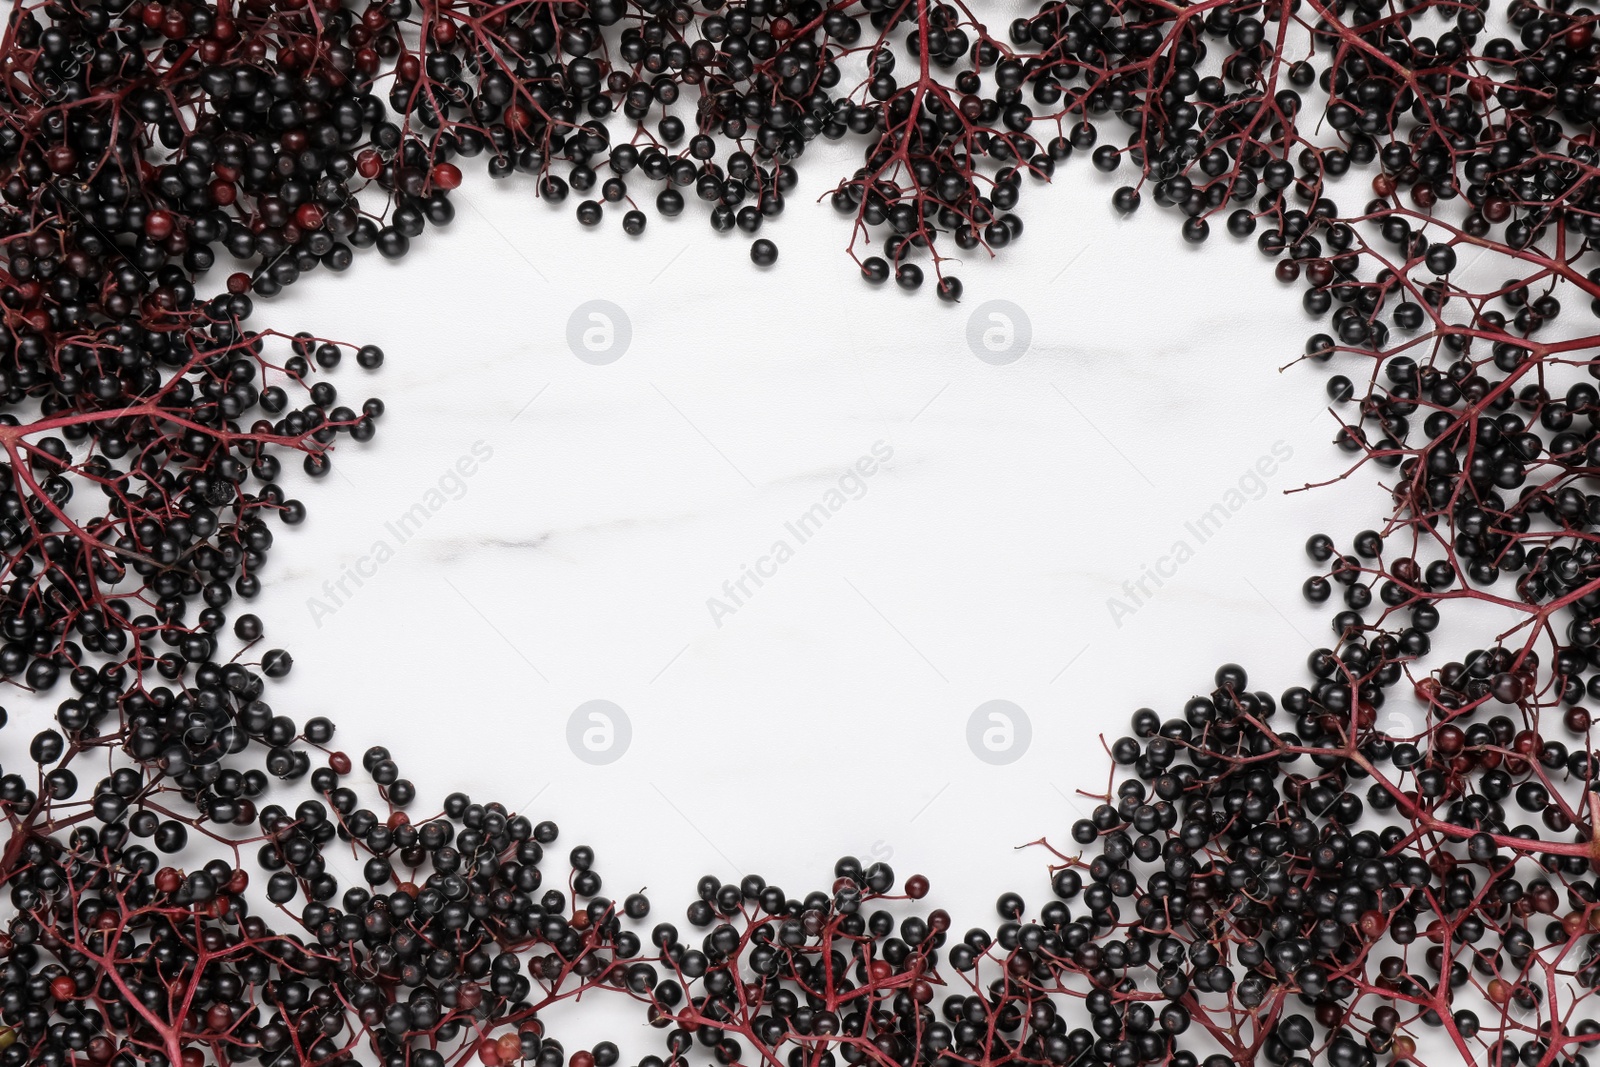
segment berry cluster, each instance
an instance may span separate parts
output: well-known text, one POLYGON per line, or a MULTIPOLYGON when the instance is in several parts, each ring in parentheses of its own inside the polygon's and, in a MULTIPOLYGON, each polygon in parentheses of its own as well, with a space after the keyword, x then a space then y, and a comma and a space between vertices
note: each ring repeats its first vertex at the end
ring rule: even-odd
MULTIPOLYGON (((1585 700, 1600 700, 1600 343, 1571 320, 1600 310, 1600 19, 1566 0, 1199 0, 1050 0, 995 33, 975 5, 931 0, 379 0, 26 0, 10 8, 0 59, 0 677, 38 693, 71 688, 1 788, 0 1067, 323 1065, 615 1067, 617 1043, 568 1050, 545 1028, 546 1007, 585 995, 630 998, 665 1039, 639 1066, 1010 1067, 1438 1062, 1583 1067, 1600 1031, 1586 1004, 1600 980, 1600 777, 1585 700), (416 789, 381 747, 355 761, 333 746, 334 725, 275 713, 264 696, 293 663, 233 601, 257 595, 276 526, 306 514, 276 483, 285 459, 326 474, 335 444, 374 436, 383 403, 342 404, 325 371, 381 365, 380 350, 247 325, 256 303, 371 246, 391 258, 449 219, 469 160, 554 205, 577 193, 584 226, 620 210, 626 234, 697 208, 717 231, 761 232, 799 185, 799 161, 816 136, 858 143, 861 165, 822 193, 847 220, 862 277, 960 300, 954 254, 992 255, 1020 237, 1023 185, 1052 178, 1076 152, 1130 180, 1111 199, 1126 214, 1150 197, 1200 243, 1215 220, 1256 244, 1327 326, 1304 356, 1346 368, 1327 382, 1343 451, 1390 473, 1383 516, 1344 551, 1314 536, 1306 599, 1338 608, 1306 683, 1271 697, 1230 664, 1172 719, 1142 709, 1109 753, 1123 774, 1053 851, 1049 901, 1001 896, 996 923, 958 936, 923 879, 844 858, 826 888, 794 898, 759 878, 705 879, 685 921, 641 933, 645 896, 606 897, 589 848, 575 847, 547 885, 554 825, 456 794, 432 817, 410 816, 416 789), (1489 646, 1425 670, 1442 604, 1461 599, 1505 619, 1489 646), (1485 287, 1468 276, 1481 255, 1507 280, 1485 287), (191 840, 217 857, 179 869, 191 840)), ((779 250, 760 236, 750 258, 770 267, 779 250)))

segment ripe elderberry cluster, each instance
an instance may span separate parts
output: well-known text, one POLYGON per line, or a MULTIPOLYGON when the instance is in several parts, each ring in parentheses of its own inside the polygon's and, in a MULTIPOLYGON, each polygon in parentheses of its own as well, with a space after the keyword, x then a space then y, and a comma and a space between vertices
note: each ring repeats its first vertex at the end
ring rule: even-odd
MULTIPOLYGON (((9 8, 0 61, 0 678, 59 698, 52 727, 8 742, 0 788, 0 1067, 311 1065, 616 1067, 618 1042, 568 1050, 546 1027, 546 1008, 583 996, 632 999, 665 1044, 627 1054, 639 1066, 1112 1067, 1483 1062, 1495 1067, 1584 1067, 1600 1033, 1589 1004, 1600 975, 1600 804, 1587 701, 1600 700, 1600 337, 1577 322, 1600 310, 1600 51, 1594 12, 1565 0, 1199 0, 1193 4, 1055 0, 997 20, 979 4, 925 0, 379 0, 24 0, 9 8), (1126 213, 1150 197, 1200 243, 1216 219, 1257 246, 1326 326, 1304 355, 1342 365, 1327 387, 1352 466, 1384 469, 1386 505, 1346 551, 1314 536, 1306 599, 1337 609, 1305 683, 1272 698, 1230 664, 1172 719, 1142 709, 1109 753, 1124 775, 1055 849, 1047 901, 1002 895, 992 927, 957 933, 921 878, 841 859, 828 886, 795 898, 755 877, 703 880, 685 921, 640 932, 650 901, 606 898, 590 849, 575 847, 547 885, 554 825, 456 793, 436 815, 409 815, 417 790, 380 746, 353 763, 325 718, 296 722, 264 699, 292 660, 231 604, 257 594, 276 526, 305 516, 276 483, 285 459, 325 474, 336 442, 372 438, 383 403, 343 404, 325 377, 347 354, 375 369, 383 352, 247 324, 255 302, 371 248, 397 258, 428 228, 447 224, 470 161, 595 225, 617 210, 626 234, 695 209, 717 230, 757 234, 798 188, 800 159, 818 135, 858 145, 861 165, 825 186, 864 278, 961 299, 951 260, 995 254, 1021 235, 1020 192, 1079 153, 1127 181, 1111 198, 1126 213), (1424 665, 1445 603, 1458 599, 1498 616, 1495 640, 1434 668, 1424 665), (1468 268, 1485 255, 1506 280, 1479 285, 1468 268)), ((761 236, 750 258, 770 266, 778 247, 761 236)))

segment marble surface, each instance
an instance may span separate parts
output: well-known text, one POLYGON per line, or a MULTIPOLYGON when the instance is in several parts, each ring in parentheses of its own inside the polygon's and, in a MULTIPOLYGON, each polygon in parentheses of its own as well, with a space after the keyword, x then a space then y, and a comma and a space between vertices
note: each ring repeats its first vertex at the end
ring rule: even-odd
POLYGON ((1110 768, 1104 748, 1141 704, 1175 714, 1225 660, 1243 661, 1273 691, 1299 682, 1306 652, 1327 640, 1325 619, 1299 600, 1307 532, 1360 528, 1375 476, 1307 495, 1284 492, 1340 473, 1319 370, 1290 363, 1312 326, 1251 245, 1217 236, 1203 251, 1183 245, 1169 217, 1113 215, 1107 182, 1085 165, 1023 198, 1028 231, 1000 262, 962 264, 967 297, 959 307, 861 284, 843 252, 849 229, 813 198, 842 160, 810 159, 788 214, 765 231, 782 250, 775 269, 753 269, 744 237, 715 235, 696 212, 629 240, 610 216, 597 234, 534 198, 529 184, 468 181, 450 230, 425 235, 401 265, 370 259, 264 305, 263 322, 386 348, 386 367, 371 376, 348 362, 331 376, 346 402, 380 394, 389 407, 373 444, 340 446, 334 475, 313 486, 289 481, 312 511, 305 526, 282 535, 257 609, 298 666, 272 700, 294 716, 333 715, 351 752, 381 739, 431 803, 457 787, 561 822, 564 842, 593 844, 610 893, 650 883, 664 913, 679 915, 699 875, 758 872, 796 892, 825 885, 835 857, 849 852, 931 876, 939 902, 982 922, 1002 888, 1047 893, 1041 837, 1061 843, 1110 768))

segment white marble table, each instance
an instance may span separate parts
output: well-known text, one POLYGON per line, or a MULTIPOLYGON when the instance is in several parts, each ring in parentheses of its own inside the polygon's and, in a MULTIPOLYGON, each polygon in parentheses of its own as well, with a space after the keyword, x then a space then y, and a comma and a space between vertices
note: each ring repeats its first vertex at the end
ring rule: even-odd
POLYGON ((298 287, 263 308, 263 322, 384 346, 389 362, 374 376, 347 362, 332 377, 346 403, 378 393, 389 407, 372 445, 341 445, 334 476, 315 486, 286 480, 312 509, 306 525, 281 536, 257 609, 298 667, 271 699, 291 715, 332 714, 350 751, 383 741, 429 803, 458 787, 562 822, 566 841, 594 844, 611 892, 650 886, 675 917, 700 874, 757 871, 795 891, 825 885, 835 856, 851 852, 931 876, 937 899, 982 922, 1002 888, 1045 893, 1044 852, 1012 847, 1065 833, 1110 767, 1098 736, 1117 737, 1140 704, 1174 714, 1224 660, 1241 659, 1273 691, 1301 681, 1305 652, 1327 639, 1325 617, 1299 600, 1305 534, 1324 527, 1348 537, 1368 514, 1372 482, 1286 497, 1283 491, 1339 472, 1319 369, 1287 364, 1313 327, 1252 246, 1219 233, 1203 251, 1184 246, 1170 217, 1112 215, 1108 183, 1080 160, 1065 181, 1026 193, 1027 232, 999 264, 964 264, 965 301, 958 307, 860 283, 842 252, 848 231, 815 196, 836 160, 811 160, 786 216, 766 228, 782 259, 765 273, 747 263, 748 237, 715 235, 694 211, 630 241, 610 217, 598 234, 533 198, 528 184, 468 181, 452 228, 424 236, 398 266, 366 256, 350 274, 298 287), (1006 340, 985 301, 1004 298, 1023 310, 1032 341, 1013 363, 983 348, 1006 340), (605 322, 587 317, 596 299, 621 308, 605 322))

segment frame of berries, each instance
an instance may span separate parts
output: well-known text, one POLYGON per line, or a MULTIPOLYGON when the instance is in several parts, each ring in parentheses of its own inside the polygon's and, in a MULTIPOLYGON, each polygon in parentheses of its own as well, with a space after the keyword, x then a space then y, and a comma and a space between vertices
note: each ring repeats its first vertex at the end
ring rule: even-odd
POLYGON ((631 1000, 662 1038, 638 1066, 1095 1067, 1437 1063, 1582 1067, 1600 1035, 1592 1004, 1600 973, 1600 796, 1587 700, 1600 699, 1600 335, 1562 318, 1562 297, 1600 315, 1600 53, 1595 12, 1565 0, 1052 0, 997 28, 976 0, 378 0, 22 0, 10 8, 0 58, 0 676, 35 693, 66 692, 23 763, 8 731, 0 790, 0 1067, 307 1065, 615 1067, 619 1045, 567 1050, 541 1014, 568 999, 631 1000), (339 440, 372 438, 384 405, 345 406, 326 377, 347 353, 374 369, 382 352, 251 324, 256 302, 374 248, 390 258, 454 213, 449 195, 473 161, 559 205, 575 193, 586 225, 620 209, 627 233, 686 213, 753 234, 781 211, 817 136, 860 145, 860 168, 824 179, 863 279, 962 298, 943 251, 1000 253, 1023 232, 1015 209, 1029 180, 1069 177, 1074 155, 1138 176, 1112 199, 1126 213, 1150 197, 1200 243, 1216 221, 1257 246, 1327 325, 1303 355, 1358 370, 1327 379, 1351 469, 1383 468, 1385 501, 1347 551, 1312 536, 1306 598, 1340 608, 1304 682, 1273 698, 1230 663, 1171 719, 1142 708, 1110 753, 1120 769, 1092 815, 1054 845, 1047 904, 1002 895, 995 927, 958 934, 922 879, 845 857, 818 890, 794 897, 756 877, 702 880, 685 921, 643 929, 650 901, 603 897, 591 850, 579 845, 548 875, 556 826, 455 793, 438 813, 410 812, 415 789, 380 746, 353 762, 324 718, 298 723, 262 699, 292 659, 260 644, 261 620, 233 609, 259 592, 276 526, 305 516, 274 482, 286 460, 325 474, 339 440), (1429 643, 1444 606, 1462 599, 1504 617, 1497 643, 1440 663, 1429 643), (1385 701, 1416 701, 1427 723, 1414 737, 1377 728, 1385 701), (1457 263, 1481 248, 1512 274, 1503 284, 1471 287, 1457 263), (340 886, 325 862, 332 847, 364 856, 363 885, 340 886), (165 863, 197 836, 219 857, 188 871, 165 863), (218 652, 229 618, 246 654, 218 652), (218 250, 244 266, 223 279, 218 250))

